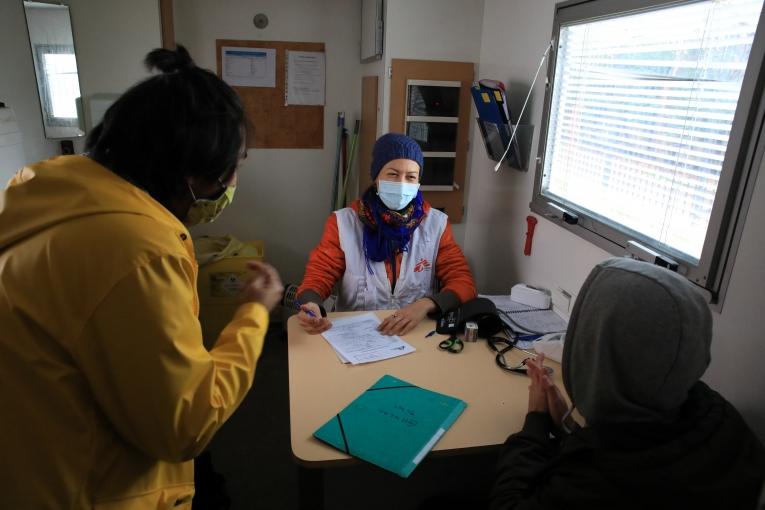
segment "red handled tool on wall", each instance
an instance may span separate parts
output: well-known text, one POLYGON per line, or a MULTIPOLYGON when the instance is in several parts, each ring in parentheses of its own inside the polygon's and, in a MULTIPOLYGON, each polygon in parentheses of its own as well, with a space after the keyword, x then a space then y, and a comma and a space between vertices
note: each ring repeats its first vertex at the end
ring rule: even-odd
POLYGON ((533 216, 529 215, 526 219, 527 223, 527 227, 526 238, 524 249, 524 255, 529 256, 531 253, 532 242, 535 228, 538 220, 533 216))

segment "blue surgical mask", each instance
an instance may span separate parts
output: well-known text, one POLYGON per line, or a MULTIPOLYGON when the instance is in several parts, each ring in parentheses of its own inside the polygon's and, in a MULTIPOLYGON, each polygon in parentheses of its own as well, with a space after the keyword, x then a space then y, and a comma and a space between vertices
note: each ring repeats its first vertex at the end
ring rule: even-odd
POLYGON ((417 195, 420 185, 419 183, 406 183, 391 181, 380 180, 378 184, 378 195, 385 206, 392 210, 397 211, 404 209, 417 195))

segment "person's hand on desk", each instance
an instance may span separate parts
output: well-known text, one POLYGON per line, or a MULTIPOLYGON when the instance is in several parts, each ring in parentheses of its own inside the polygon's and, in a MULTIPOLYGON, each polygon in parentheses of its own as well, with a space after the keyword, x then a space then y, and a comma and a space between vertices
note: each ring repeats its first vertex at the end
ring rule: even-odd
POLYGON ((428 298, 423 298, 405 307, 395 311, 394 313, 383 320, 378 329, 383 335, 404 335, 416 327, 428 314, 437 310, 437 306, 434 301, 428 298))
POLYGON ((263 304, 270 312, 282 298, 284 291, 284 286, 276 269, 272 265, 257 261, 251 261, 246 264, 252 274, 250 278, 242 287, 241 292, 241 296, 244 302, 257 302, 263 304))
POLYGON ((547 395, 545 378, 549 378, 545 373, 542 367, 544 360, 544 354, 539 354, 536 359, 528 359, 525 364, 527 369, 527 374, 530 379, 529 391, 528 410, 529 413, 534 412, 549 413, 548 400, 547 395))
POLYGON ((321 316, 321 310, 317 304, 312 302, 300 304, 300 311, 297 316, 299 324, 308 333, 312 335, 319 334, 331 328, 332 324, 328 318, 321 316))

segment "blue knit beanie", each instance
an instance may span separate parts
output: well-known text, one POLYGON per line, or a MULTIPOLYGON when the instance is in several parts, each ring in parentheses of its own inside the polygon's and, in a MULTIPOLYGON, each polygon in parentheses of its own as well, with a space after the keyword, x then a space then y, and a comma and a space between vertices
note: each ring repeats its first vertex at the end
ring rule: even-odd
POLYGON ((423 165, 423 157, 421 149, 417 142, 413 139, 405 135, 396 133, 389 133, 380 137, 376 142, 373 149, 373 156, 370 173, 373 182, 387 162, 397 159, 408 159, 416 162, 419 166, 421 176, 423 165))

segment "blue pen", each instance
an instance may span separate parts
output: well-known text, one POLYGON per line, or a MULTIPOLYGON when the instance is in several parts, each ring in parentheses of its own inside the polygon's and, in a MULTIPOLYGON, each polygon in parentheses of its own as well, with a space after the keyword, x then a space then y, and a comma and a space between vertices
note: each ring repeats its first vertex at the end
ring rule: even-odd
POLYGON ((302 310, 303 311, 311 317, 316 318, 316 314, 312 311, 308 309, 302 309, 302 305, 299 301, 295 300, 294 303, 298 310, 302 310))
POLYGON ((532 334, 528 335, 523 335, 513 338, 517 341, 531 341, 539 339, 540 337, 544 335, 536 334, 532 334))
POLYGON ((435 333, 436 335, 436 330, 433 330, 431 331, 427 334, 426 334, 425 338, 428 338, 434 335, 435 333))

